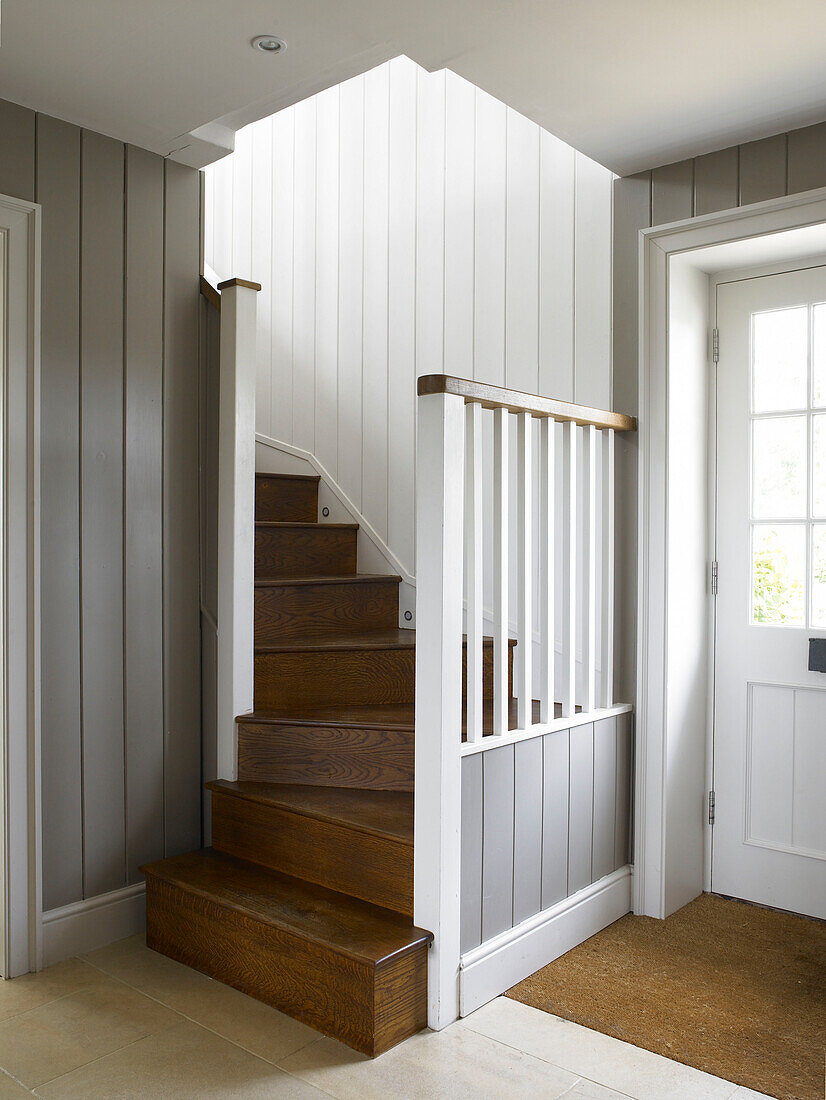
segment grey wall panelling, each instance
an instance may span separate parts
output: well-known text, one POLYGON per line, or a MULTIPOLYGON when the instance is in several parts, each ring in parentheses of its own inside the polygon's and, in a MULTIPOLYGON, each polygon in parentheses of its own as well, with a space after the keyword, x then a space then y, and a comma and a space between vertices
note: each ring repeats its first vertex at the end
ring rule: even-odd
POLYGON ((125 670, 127 881, 139 881, 141 864, 162 856, 164 849, 163 790, 154 778, 164 773, 163 726, 163 648, 158 644, 163 635, 162 513, 163 333, 163 280, 144 276, 163 269, 163 158, 139 149, 127 146, 124 369, 125 373, 125 611, 128 630, 125 635, 125 670))
POLYGON ((511 927, 513 910, 514 830, 514 746, 504 746, 484 753, 483 778, 483 812, 482 939, 486 940, 511 927))
POLYGON ((166 160, 164 378, 164 491, 163 514, 164 570, 165 767, 164 788, 166 854, 199 846, 201 837, 200 614, 198 427, 198 377, 200 214, 200 186, 198 173, 166 160))
POLYGON ((198 616, 197 379, 199 216, 199 172, 174 165, 172 188, 165 187, 162 158, 0 100, 0 191, 42 205, 41 505, 43 900, 47 911, 135 882, 140 861, 196 845, 200 837, 200 646, 198 616), (177 648, 168 672, 175 737, 164 739, 164 637, 177 648), (164 557, 167 581, 181 588, 164 605, 160 602, 164 557), (161 495, 172 508, 161 540, 161 495))
POLYGON ((615 868, 615 844, 617 765, 617 718, 611 717, 594 723, 593 755, 593 823, 591 880, 597 880, 612 872, 615 868))
POLYGON ((535 738, 515 745, 515 774, 513 902, 513 923, 517 924, 541 909, 542 879, 542 818, 543 796, 543 746, 541 738, 535 738))
POLYGON ((569 772, 570 731, 565 729, 548 734, 542 738, 543 750, 543 809, 542 832, 542 886, 541 907, 546 909, 567 896, 568 860, 569 772))
POLYGON ((746 205, 767 200, 786 194, 786 163, 788 138, 786 134, 779 134, 768 138, 742 145, 739 150, 739 172, 740 182, 739 205, 746 205))
POLYGON ((124 719, 123 684, 123 442, 124 438, 123 327, 124 147, 118 142, 84 130, 81 145, 81 669, 83 733, 84 890, 87 897, 110 891, 125 884, 124 719))
POLYGON ((826 186, 826 122, 821 124, 789 132, 788 137, 787 193, 792 194, 826 186))
POLYGON ((618 868, 631 861, 631 816, 633 777, 633 714, 617 715, 616 784, 616 795, 615 800, 616 820, 614 834, 614 867, 618 868))
POLYGON ((652 173, 652 209, 655 224, 663 224, 683 219, 692 216, 693 184, 693 164, 690 160, 676 164, 668 165, 654 169, 652 173))
POLYGON ((483 794, 483 753, 478 753, 462 759, 461 883, 461 901, 460 918, 461 922, 460 951, 465 952, 479 945, 482 937, 481 916, 483 825, 482 818, 483 794))
POLYGON ((41 706, 41 783, 43 847, 43 896, 45 909, 57 908, 82 896, 82 823, 81 788, 79 550, 79 314, 80 130, 66 123, 41 116, 37 129, 37 201, 42 205, 41 332, 41 672, 43 687, 41 706))
POLYGON ((568 895, 572 894, 591 883, 594 797, 594 734, 593 723, 572 728, 570 735, 569 831, 568 844, 568 895))
POLYGON ((735 147, 714 152, 696 158, 694 165, 694 207, 693 212, 696 216, 738 206, 739 184, 739 150, 735 147))

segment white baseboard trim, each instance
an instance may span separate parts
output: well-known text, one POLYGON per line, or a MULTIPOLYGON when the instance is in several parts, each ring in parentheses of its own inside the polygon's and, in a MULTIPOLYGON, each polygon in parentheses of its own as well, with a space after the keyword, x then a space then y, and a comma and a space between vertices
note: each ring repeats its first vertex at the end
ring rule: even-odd
POLYGON ((462 956, 459 975, 460 1015, 466 1016, 630 911, 632 869, 627 865, 572 895, 546 910, 533 916, 462 956))
POLYGON ((43 966, 48 966, 138 933, 145 930, 145 884, 141 882, 124 888, 42 913, 42 926, 43 966))

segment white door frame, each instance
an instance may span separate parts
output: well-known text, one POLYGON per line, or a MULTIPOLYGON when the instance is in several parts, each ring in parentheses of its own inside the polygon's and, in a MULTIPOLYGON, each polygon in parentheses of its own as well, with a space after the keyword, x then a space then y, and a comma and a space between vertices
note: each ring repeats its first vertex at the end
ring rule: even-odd
MULTIPOLYGON (((670 502, 668 487, 668 375, 669 261, 672 256, 717 244, 769 235, 787 230, 826 223, 826 188, 643 230, 639 233, 639 330, 638 607, 635 782, 634 912, 655 917, 666 917, 666 885, 679 871, 669 853, 666 830, 669 806, 679 805, 683 779, 678 769, 668 770, 668 563, 667 556, 670 502)), ((697 894, 703 890, 709 868, 696 881, 697 894)), ((711 730, 701 731, 707 745, 711 730)), ((696 812, 702 816, 703 806, 697 805, 696 812)))
POLYGON ((14 977, 38 968, 40 958, 41 886, 40 831, 40 653, 39 550, 40 475, 39 470, 40 404, 40 206, 0 195, 0 230, 6 237, 4 280, 6 324, 0 336, 5 342, 0 433, 2 440, 2 571, 0 575, 3 632, 0 664, 3 784, 2 882, 3 912, 3 976, 14 977))

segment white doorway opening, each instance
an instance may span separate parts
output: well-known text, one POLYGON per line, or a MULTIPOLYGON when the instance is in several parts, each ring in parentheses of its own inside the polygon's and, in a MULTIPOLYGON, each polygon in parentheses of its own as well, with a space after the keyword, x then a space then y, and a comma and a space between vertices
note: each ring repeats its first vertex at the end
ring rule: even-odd
POLYGON ((722 271, 751 276, 808 265, 812 256, 826 254, 826 189, 641 231, 640 341, 639 600, 634 898, 635 913, 665 917, 711 886, 713 828, 708 800, 714 790, 713 761, 715 598, 712 593, 712 564, 715 560, 715 498, 714 303, 712 284, 722 271))

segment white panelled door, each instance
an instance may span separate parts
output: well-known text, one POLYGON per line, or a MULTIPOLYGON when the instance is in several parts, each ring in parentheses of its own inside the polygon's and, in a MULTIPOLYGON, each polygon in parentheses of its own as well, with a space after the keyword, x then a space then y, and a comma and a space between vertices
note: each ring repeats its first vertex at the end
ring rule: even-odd
POLYGON ((809 671, 809 639, 826 637, 826 266, 813 268, 717 285, 718 364, 717 369, 717 549, 719 586, 716 613, 714 772, 715 806, 712 865, 713 891, 826 919, 826 672, 809 671))

